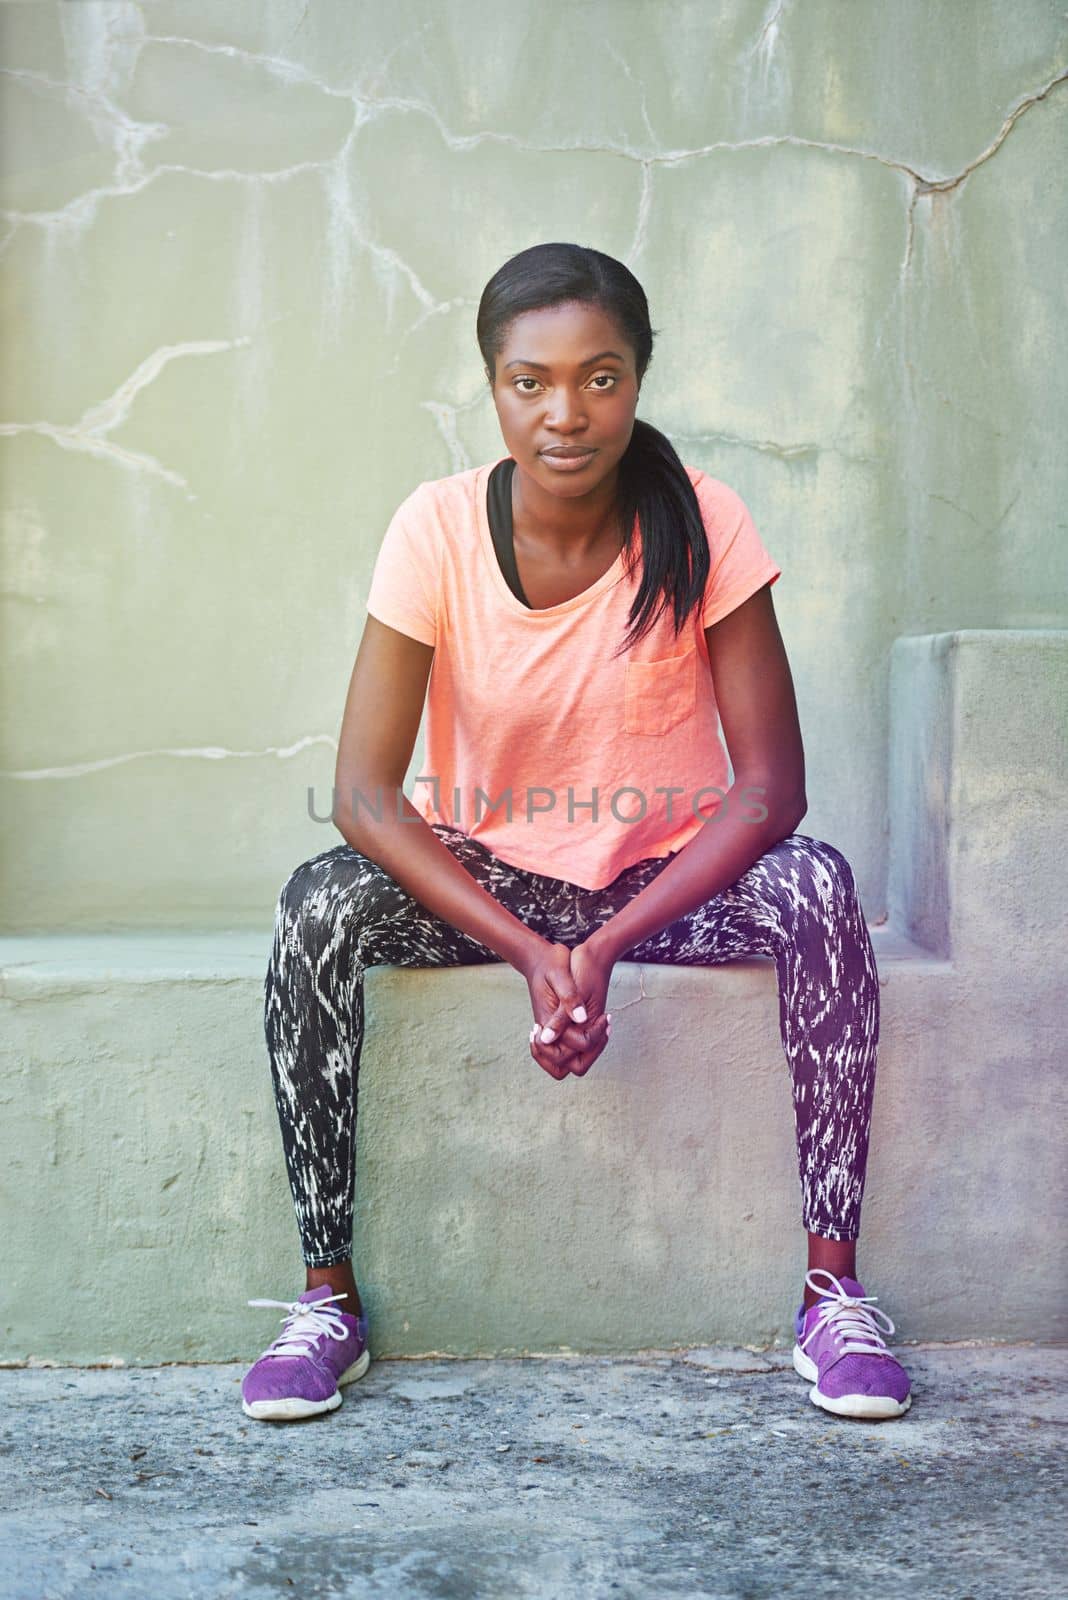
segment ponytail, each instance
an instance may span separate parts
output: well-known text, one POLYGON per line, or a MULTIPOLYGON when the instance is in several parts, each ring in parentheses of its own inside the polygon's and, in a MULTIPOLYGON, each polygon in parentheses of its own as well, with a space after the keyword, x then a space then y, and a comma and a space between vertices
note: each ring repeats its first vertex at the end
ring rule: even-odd
POLYGON ((701 510, 691 479, 669 439, 652 425, 636 418, 631 441, 619 464, 618 504, 626 535, 624 546, 628 575, 635 570, 634 529, 636 516, 641 540, 641 581, 628 617, 628 634, 620 648, 627 651, 650 629, 670 603, 676 637, 702 599, 710 569, 708 542, 701 510))

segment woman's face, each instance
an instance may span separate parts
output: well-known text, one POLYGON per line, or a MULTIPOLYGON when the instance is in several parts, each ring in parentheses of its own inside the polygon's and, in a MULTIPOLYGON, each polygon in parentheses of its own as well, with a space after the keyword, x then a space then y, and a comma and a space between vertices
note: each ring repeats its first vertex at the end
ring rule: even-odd
POLYGON ((518 464, 549 492, 569 497, 584 495, 614 471, 631 440, 639 389, 632 348, 625 340, 616 322, 598 306, 572 302, 523 313, 513 321, 497 360, 493 396, 505 445, 518 464), (558 452, 572 452, 570 461, 558 452))

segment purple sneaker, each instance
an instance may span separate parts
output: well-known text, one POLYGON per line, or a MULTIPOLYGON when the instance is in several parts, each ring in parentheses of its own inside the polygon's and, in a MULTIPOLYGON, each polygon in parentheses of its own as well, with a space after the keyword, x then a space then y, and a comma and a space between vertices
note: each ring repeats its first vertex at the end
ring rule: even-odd
POLYGON ((840 1280, 825 1269, 813 1269, 806 1274, 806 1283, 822 1297, 810 1309, 799 1308, 795 1320, 796 1341, 793 1352, 793 1366, 800 1376, 813 1383, 809 1397, 814 1404, 836 1415, 869 1419, 885 1419, 901 1416, 912 1404, 908 1374, 887 1349, 876 1318, 882 1318, 886 1333, 894 1333, 894 1324, 886 1313, 871 1306, 877 1296, 866 1296, 862 1284, 847 1276, 840 1280), (826 1292, 816 1276, 828 1279, 833 1287, 826 1292))
POLYGON ((264 1299, 248 1300, 249 1306, 280 1307, 288 1312, 283 1331, 246 1373, 241 1388, 243 1413, 256 1419, 291 1420, 335 1409, 343 1403, 339 1387, 360 1378, 370 1365, 367 1312, 363 1310, 358 1318, 329 1303, 345 1297, 331 1293, 328 1283, 302 1293, 295 1303, 264 1299))

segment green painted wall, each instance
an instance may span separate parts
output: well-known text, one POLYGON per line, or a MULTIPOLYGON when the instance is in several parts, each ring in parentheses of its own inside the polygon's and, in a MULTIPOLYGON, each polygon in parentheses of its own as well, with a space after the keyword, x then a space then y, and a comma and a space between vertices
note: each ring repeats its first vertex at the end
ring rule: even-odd
POLYGON ((305 810, 309 785, 325 797, 374 554, 391 511, 415 483, 494 457, 501 444, 473 336, 482 285, 507 255, 545 238, 585 241, 625 259, 645 285, 659 337, 640 409, 692 461, 738 488, 784 572, 774 595, 797 686, 808 762, 808 832, 836 843, 853 861, 870 921, 887 905, 889 650, 902 633, 1063 627, 1068 216, 1061 200, 1068 141, 1068 20, 1062 7, 1031 0, 757 3, 332 4, 327 2, 110 4, 0 6, 5 145, 2 225, 3 793, 7 822, 1 913, 5 930, 265 927, 287 873, 339 837, 305 810))

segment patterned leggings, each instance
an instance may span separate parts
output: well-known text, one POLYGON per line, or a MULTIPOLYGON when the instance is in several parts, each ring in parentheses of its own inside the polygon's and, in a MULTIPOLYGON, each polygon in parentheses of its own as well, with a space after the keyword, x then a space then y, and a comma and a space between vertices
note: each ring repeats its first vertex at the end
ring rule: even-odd
MULTIPOLYGON (((796 832, 779 841, 723 892, 624 953, 627 963, 715 964, 750 955, 773 956, 777 968, 782 1042, 791 1077, 804 1229, 835 1240, 857 1238, 867 1159, 879 1026, 880 981, 852 870, 840 851, 796 832)), ((381 963, 425 968, 500 961, 493 951, 427 910, 378 865, 345 842, 298 865, 282 888, 277 907, 272 952, 265 983, 265 1030, 287 1169, 305 1265, 322 1267, 352 1255, 358 1070, 364 1033, 364 969, 381 963)), ((574 947, 666 868, 672 856, 639 861, 599 891, 510 866, 460 830, 434 823, 434 832, 480 884, 524 923, 545 938, 574 947)))

